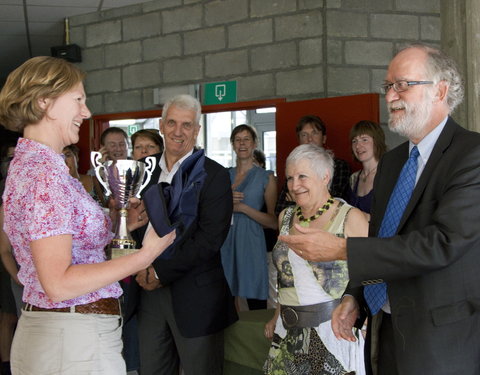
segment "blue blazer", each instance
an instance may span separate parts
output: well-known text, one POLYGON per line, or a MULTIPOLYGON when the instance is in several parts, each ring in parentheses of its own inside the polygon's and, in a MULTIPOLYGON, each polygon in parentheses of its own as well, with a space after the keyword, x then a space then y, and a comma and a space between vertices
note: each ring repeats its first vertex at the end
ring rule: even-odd
MULTIPOLYGON (((234 301, 225 278, 220 256, 220 249, 228 233, 233 209, 231 186, 227 170, 215 161, 205 157, 204 168, 206 175, 202 186, 199 192, 197 215, 175 244, 168 257, 159 257, 153 262, 153 266, 163 286, 170 286, 173 307, 177 325, 182 335, 190 338, 208 335, 218 332, 234 322, 238 319, 234 305, 234 301)), ((144 191, 148 191, 149 187, 158 183, 161 171, 159 164, 161 154, 155 154, 155 165, 149 185, 144 191)), ((146 229, 146 225, 133 233, 135 239, 140 242, 146 229)), ((136 293, 140 292, 137 287, 136 293)))

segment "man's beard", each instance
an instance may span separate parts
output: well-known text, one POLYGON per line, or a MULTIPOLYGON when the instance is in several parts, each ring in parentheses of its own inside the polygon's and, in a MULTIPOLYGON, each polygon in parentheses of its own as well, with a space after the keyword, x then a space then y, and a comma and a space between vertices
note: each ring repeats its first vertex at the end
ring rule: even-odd
POLYGON ((432 109, 432 101, 429 94, 425 93, 423 100, 419 103, 407 103, 401 100, 388 104, 389 109, 393 107, 396 108, 404 108, 404 113, 399 117, 395 117, 390 111, 388 125, 390 130, 410 139, 417 139, 422 138, 427 123, 430 118, 432 109))

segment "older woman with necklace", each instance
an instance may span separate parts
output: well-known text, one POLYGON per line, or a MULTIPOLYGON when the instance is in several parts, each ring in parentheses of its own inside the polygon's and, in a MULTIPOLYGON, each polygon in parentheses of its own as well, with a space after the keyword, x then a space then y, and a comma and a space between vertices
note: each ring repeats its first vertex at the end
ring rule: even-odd
POLYGON ((381 126, 376 123, 369 121, 360 121, 353 126, 350 132, 349 136, 352 147, 352 152, 354 159, 362 164, 362 169, 352 174, 347 189, 346 198, 348 203, 368 214, 370 213, 371 202, 373 195, 373 183, 376 173, 377 166, 380 159, 386 151, 385 136, 381 126))
MULTIPOLYGON (((365 374, 363 355, 363 337, 357 332, 358 341, 354 342, 340 341, 335 338, 330 323, 332 310, 338 305, 348 282, 348 274, 346 261, 341 261, 318 263, 305 260, 289 249, 285 243, 278 241, 273 251, 273 258, 279 274, 278 281, 278 305, 274 318, 265 325, 265 337, 273 339, 270 351, 264 368, 266 374, 365 374)), ((334 162, 330 152, 316 145, 306 144, 293 149, 286 162, 286 174, 289 193, 295 199, 296 205, 286 208, 279 216, 280 234, 295 233, 295 224, 305 227, 319 228, 341 237, 354 236, 367 236, 368 224, 364 214, 360 210, 332 197, 329 191, 334 162)))

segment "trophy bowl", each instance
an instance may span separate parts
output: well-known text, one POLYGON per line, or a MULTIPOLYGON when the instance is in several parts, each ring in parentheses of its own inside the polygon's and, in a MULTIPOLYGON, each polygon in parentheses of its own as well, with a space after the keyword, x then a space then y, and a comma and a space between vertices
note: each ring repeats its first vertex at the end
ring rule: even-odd
POLYGON ((140 193, 149 183, 154 166, 155 157, 147 157, 145 162, 124 159, 118 160, 109 160, 103 163, 100 161, 102 156, 100 152, 91 152, 91 160, 95 170, 96 177, 105 190, 107 196, 112 196, 114 203, 114 207, 120 212, 113 229, 114 237, 107 249, 107 259, 112 259, 132 253, 138 250, 136 244, 127 228, 127 211, 130 198, 135 197, 140 198, 140 193))

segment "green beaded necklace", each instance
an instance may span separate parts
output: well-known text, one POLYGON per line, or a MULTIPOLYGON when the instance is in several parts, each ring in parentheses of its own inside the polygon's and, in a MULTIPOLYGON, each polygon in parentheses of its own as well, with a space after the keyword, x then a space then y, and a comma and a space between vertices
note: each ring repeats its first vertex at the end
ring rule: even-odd
POLYGON ((316 214, 308 218, 305 218, 302 213, 301 208, 299 205, 296 210, 296 215, 298 218, 300 226, 304 227, 308 227, 310 223, 310 222, 315 220, 319 217, 325 212, 329 210, 330 206, 334 203, 334 201, 333 197, 330 197, 327 201, 322 207, 317 210, 316 214))

